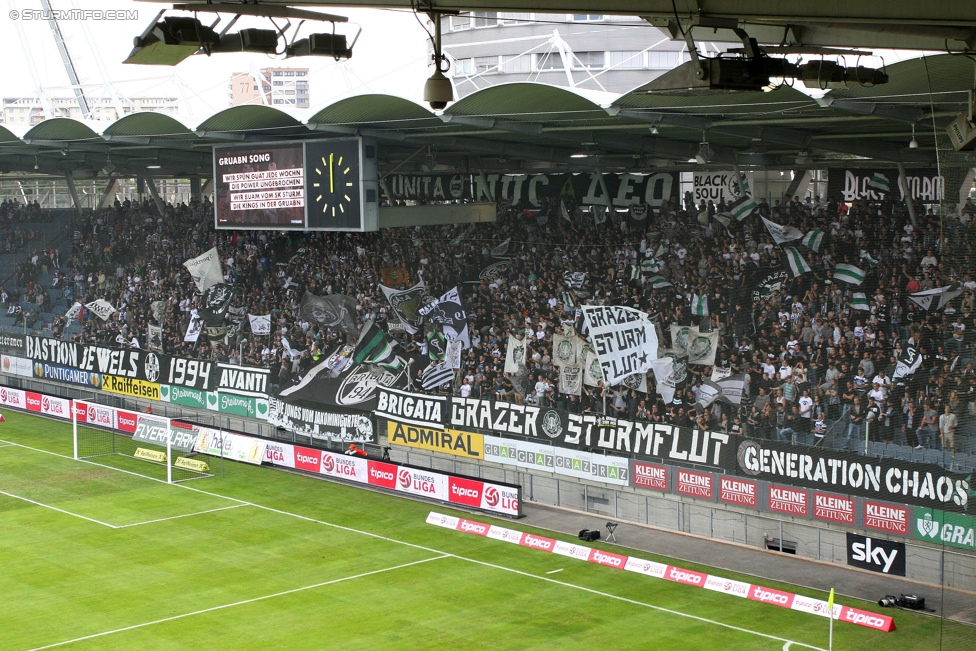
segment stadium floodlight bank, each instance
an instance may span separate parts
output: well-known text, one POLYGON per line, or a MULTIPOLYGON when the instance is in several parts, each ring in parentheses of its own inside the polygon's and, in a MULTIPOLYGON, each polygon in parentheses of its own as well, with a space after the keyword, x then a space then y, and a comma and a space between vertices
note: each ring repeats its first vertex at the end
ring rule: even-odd
POLYGON ((116 455, 133 459, 137 462, 122 462, 125 470, 159 479, 172 483, 213 476, 206 461, 191 458, 197 439, 197 430, 174 424, 171 418, 148 414, 139 414, 133 433, 118 431, 102 413, 109 414, 114 411, 112 407, 76 399, 72 410, 73 456, 77 460, 116 455))

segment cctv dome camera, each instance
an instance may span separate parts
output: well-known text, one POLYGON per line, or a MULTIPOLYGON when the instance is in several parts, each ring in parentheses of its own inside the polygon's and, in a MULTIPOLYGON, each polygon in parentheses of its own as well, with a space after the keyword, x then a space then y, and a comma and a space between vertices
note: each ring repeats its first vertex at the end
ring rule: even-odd
POLYGON ((425 83, 423 100, 428 102, 433 110, 441 110, 445 108, 448 103, 453 101, 453 88, 449 79, 445 77, 441 71, 437 70, 425 83))

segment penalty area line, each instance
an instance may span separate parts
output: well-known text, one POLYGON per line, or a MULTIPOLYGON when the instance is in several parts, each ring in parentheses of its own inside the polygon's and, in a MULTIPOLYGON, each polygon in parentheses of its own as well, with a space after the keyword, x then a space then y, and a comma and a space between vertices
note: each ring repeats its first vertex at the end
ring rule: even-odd
POLYGON ((167 521, 215 512, 249 506, 249 504, 235 504, 229 506, 217 508, 196 512, 161 518, 140 522, 122 525, 117 525, 117 528, 122 529, 167 521))
POLYGON ((52 510, 64 514, 91 522, 97 524, 114 529, 118 529, 120 527, 85 516, 71 512, 46 504, 4 491, 0 491, 0 494, 16 499, 24 501, 34 505, 52 510))
POLYGON ((449 554, 442 554, 438 556, 340 578, 275 593, 229 603, 133 625, 76 638, 34 648, 29 651, 40 651, 129 631, 207 613, 275 598, 339 583, 397 570, 416 565, 451 557, 449 554))

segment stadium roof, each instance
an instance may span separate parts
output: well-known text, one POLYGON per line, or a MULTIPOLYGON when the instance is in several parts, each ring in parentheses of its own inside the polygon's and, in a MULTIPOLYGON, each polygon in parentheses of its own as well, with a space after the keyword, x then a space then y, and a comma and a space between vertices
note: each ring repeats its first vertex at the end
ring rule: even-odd
POLYGON ((20 171, 90 179, 113 167, 115 176, 208 177, 212 174, 212 146, 238 143, 280 141, 359 135, 378 139, 381 172, 481 170, 502 172, 558 170, 648 171, 662 167, 689 169, 704 140, 713 152, 710 165, 789 169, 822 168, 841 159, 848 165, 902 162, 914 166, 935 165, 937 143, 941 165, 971 168, 974 154, 953 152, 943 127, 963 110, 975 75, 972 59, 940 55, 888 65, 889 84, 871 87, 857 86, 828 91, 819 100, 786 85, 767 92, 725 93, 691 96, 655 95, 631 92, 602 105, 572 90, 534 83, 518 83, 492 86, 463 98, 438 115, 412 101, 387 95, 365 95, 339 100, 321 109, 304 122, 289 113, 267 106, 239 106, 222 111, 193 126, 163 114, 146 112, 128 115, 109 125, 59 118, 40 122, 21 135, 0 126, 0 172, 20 171), (914 133, 920 147, 908 148, 914 133))

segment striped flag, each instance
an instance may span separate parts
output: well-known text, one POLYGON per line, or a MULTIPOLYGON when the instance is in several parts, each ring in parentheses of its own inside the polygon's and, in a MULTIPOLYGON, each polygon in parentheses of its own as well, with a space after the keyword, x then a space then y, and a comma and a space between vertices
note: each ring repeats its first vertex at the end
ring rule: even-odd
POLYGON ((640 263, 640 265, 643 275, 648 276, 652 274, 660 272, 661 266, 660 262, 655 259, 646 259, 640 263))
POLYGON ((637 265, 631 265, 630 280, 640 280, 642 276, 642 271, 641 266, 637 265))
POLYGON ((748 181, 746 176, 740 174, 740 196, 728 206, 728 212, 739 221, 744 220, 757 209, 757 205, 751 196, 748 181))
POLYGON ((707 300, 707 295, 702 295, 692 294, 691 303, 691 308, 692 314, 699 316, 708 316, 709 314, 707 300))
POLYGON ((454 377, 454 370, 450 368, 448 362, 441 362, 441 363, 428 367, 423 374, 422 379, 422 390, 431 390, 441 386, 452 381, 454 377))
POLYGON ((867 186, 877 189, 878 191, 886 194, 890 192, 890 182, 886 175, 876 171, 867 182, 867 186))
POLYGON ((803 236, 801 243, 802 244, 814 252, 818 252, 823 242, 824 234, 822 230, 818 229, 813 229, 803 236))
POLYGON ((396 343, 380 328, 371 321, 366 326, 356 346, 353 356, 354 364, 374 364, 395 370, 399 370, 403 365, 403 360, 395 354, 394 349, 396 343))
POLYGON ((796 248, 792 247, 786 247, 785 250, 787 260, 795 278, 803 274, 811 271, 811 267, 809 265, 796 248))
POLYGON ((762 216, 761 218, 764 224, 777 245, 779 245, 785 242, 802 238, 803 234, 797 229, 791 226, 784 226, 771 221, 762 216))
POLYGON ((843 281, 852 284, 858 285, 862 284, 865 279, 866 273, 865 271, 853 265, 845 264, 836 264, 834 272, 834 279, 843 281))
POLYGON ((874 267, 878 265, 878 261, 871 256, 866 250, 861 250, 860 255, 860 260, 862 260, 870 267, 874 267))
POLYGON ((668 281, 662 276, 657 275, 648 279, 649 284, 656 289, 661 289, 673 286, 673 284, 668 281))
POLYGON ((856 292, 852 294, 851 307, 854 309, 866 311, 870 311, 870 307, 865 293, 861 292, 856 292))
POLYGON ((563 302, 565 306, 571 308, 575 308, 577 305, 575 297, 571 292, 563 292, 561 296, 563 302))

